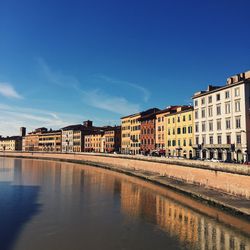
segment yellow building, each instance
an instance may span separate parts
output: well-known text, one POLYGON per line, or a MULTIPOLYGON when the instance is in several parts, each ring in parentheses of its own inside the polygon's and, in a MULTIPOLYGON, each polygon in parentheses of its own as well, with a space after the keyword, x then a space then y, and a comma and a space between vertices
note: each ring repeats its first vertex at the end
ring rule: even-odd
POLYGON ((10 137, 4 137, 6 138, 0 137, 0 151, 13 151, 22 150, 22 137, 18 136, 14 136, 10 137))
POLYGON ((130 148, 131 154, 140 154, 140 143, 141 125, 141 121, 140 123, 139 119, 141 116, 140 114, 136 114, 132 116, 131 115, 130 124, 130 148))
POLYGON ((193 154, 193 147, 192 149, 193 141, 193 106, 181 106, 177 108, 175 113, 165 115, 165 134, 166 156, 172 156, 188 158, 192 158, 193 154))
POLYGON ((121 145, 121 152, 124 154, 139 154, 140 152, 140 132, 141 134, 140 127, 140 123, 139 118, 141 117, 140 113, 136 113, 138 114, 135 114, 124 117, 121 118, 121 140, 122 138, 121 145))
POLYGON ((85 147, 85 152, 96 152, 94 153, 104 152, 104 140, 103 142, 104 136, 103 138, 104 133, 103 131, 101 132, 97 132, 90 135, 85 135, 85 139, 84 137, 85 143, 84 141, 85 147))
POLYGON ((61 150, 61 130, 57 130, 55 131, 52 130, 39 134, 39 138, 38 151, 54 151, 60 152, 61 150))
POLYGON ((156 117, 156 127, 155 131, 156 135, 155 136, 156 150, 159 151, 165 151, 166 147, 165 142, 165 116, 168 114, 176 112, 176 110, 178 106, 170 106, 166 108, 157 112, 156 117))

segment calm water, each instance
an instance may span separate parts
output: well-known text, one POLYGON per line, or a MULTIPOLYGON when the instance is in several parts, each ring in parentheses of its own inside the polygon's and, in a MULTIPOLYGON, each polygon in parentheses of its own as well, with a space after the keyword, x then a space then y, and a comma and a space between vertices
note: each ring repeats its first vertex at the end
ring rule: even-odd
POLYGON ((31 250, 74 250, 83 249, 90 250, 149 249, 250 249, 250 222, 235 218, 216 209, 208 207, 182 195, 140 180, 136 178, 126 176, 106 170, 81 165, 48 161, 12 159, 8 158, 0 158, 0 249, 31 250))

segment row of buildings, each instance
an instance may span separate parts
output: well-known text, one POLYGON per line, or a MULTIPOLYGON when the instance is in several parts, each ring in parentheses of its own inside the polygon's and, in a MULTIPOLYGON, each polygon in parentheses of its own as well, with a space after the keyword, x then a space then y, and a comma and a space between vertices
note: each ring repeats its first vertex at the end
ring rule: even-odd
POLYGON ((204 159, 233 160, 241 162, 250 160, 250 71, 248 71, 228 78, 225 86, 215 86, 209 85, 207 90, 198 92, 193 95, 193 106, 181 105, 170 106, 164 109, 152 108, 138 113, 125 116, 121 118, 121 126, 113 126, 99 127, 93 126, 92 121, 86 121, 82 124, 68 126, 59 130, 48 130, 45 128, 40 128, 33 131, 26 135, 25 128, 21 128, 21 136, 17 137, 0 138, 0 150, 46 151, 63 152, 120 152, 124 154, 153 154, 189 158, 195 157, 204 159))
POLYGON ((21 135, 19 136, 0 138, 0 151, 14 151, 18 150, 27 151, 60 152, 98 152, 109 153, 117 151, 120 151, 121 130, 121 126, 109 126, 99 127, 93 126, 92 121, 86 121, 82 124, 72 125, 63 128, 59 130, 48 130, 46 127, 38 128, 31 132, 26 135, 26 128, 23 127, 20 129, 21 135))
POLYGON ((181 105, 167 107, 166 109, 161 110, 154 108, 149 110, 126 116, 121 118, 122 138, 121 151, 125 154, 136 154, 141 153, 146 154, 154 152, 161 153, 167 156, 174 156, 188 158, 198 157, 204 159, 233 160, 241 162, 250 160, 250 71, 248 71, 228 78, 225 86, 208 86, 207 90, 198 92, 193 95, 193 106, 185 106, 181 105))

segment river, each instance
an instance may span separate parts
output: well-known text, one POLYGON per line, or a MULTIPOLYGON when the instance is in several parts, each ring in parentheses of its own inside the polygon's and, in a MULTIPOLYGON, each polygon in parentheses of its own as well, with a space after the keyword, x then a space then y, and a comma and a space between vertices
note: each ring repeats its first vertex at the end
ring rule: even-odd
POLYGON ((103 169, 77 164, 52 161, 26 159, 0 158, 0 250, 82 250, 110 250, 129 249, 133 250, 188 249, 231 249, 250 250, 250 222, 245 219, 238 218, 173 191, 139 179, 103 169))

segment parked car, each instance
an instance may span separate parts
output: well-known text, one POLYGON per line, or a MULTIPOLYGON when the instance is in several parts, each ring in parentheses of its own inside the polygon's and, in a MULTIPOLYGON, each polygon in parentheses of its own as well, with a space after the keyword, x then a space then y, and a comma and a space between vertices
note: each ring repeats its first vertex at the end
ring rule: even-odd
POLYGON ((223 160, 215 159, 217 158, 213 158, 212 157, 211 162, 223 162, 223 160))

